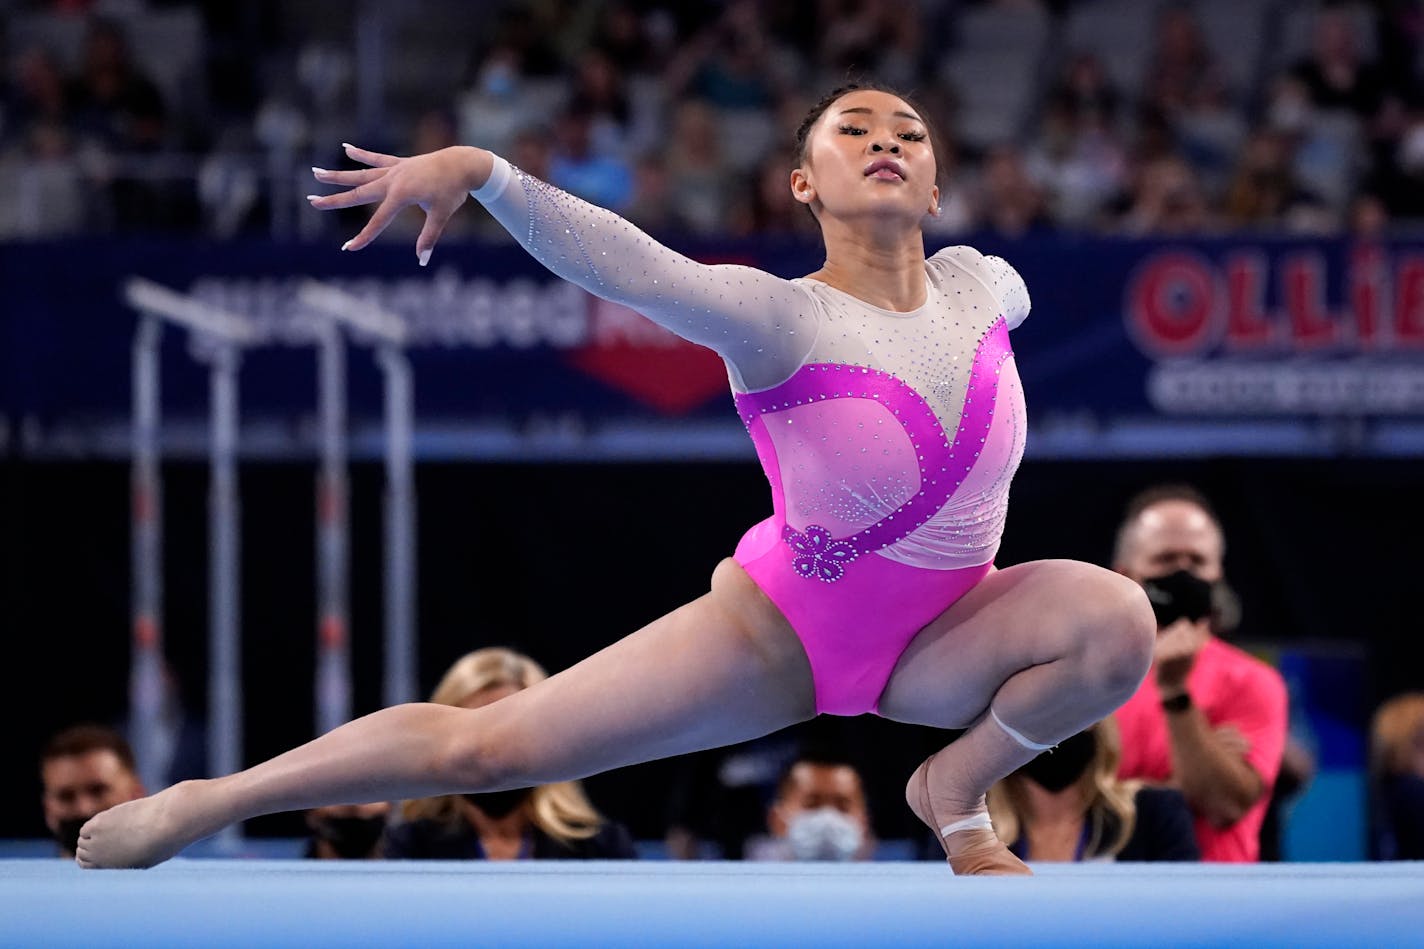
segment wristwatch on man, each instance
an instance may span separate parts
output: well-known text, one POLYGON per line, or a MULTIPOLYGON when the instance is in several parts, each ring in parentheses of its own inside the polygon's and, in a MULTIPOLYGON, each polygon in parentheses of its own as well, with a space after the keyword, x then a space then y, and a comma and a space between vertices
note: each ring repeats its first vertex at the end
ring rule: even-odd
POLYGON ((1189 692, 1183 691, 1183 692, 1161 699, 1162 708, 1169 713, 1177 713, 1186 711, 1192 707, 1192 700, 1189 692))

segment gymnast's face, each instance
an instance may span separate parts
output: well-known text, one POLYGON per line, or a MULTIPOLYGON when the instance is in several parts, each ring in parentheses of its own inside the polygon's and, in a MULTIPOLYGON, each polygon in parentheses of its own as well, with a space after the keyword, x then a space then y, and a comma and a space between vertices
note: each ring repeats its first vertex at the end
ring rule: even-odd
POLYGON ((912 107, 898 97, 881 91, 857 90, 840 97, 825 110, 808 136, 804 161, 791 175, 791 187, 795 199, 810 206, 824 224, 827 215, 849 220, 868 217, 900 219, 915 225, 938 208, 939 190, 936 181, 936 161, 926 125, 912 107))
POLYGON ((1224 546, 1222 535, 1213 519, 1197 505, 1185 500, 1167 500, 1152 505, 1143 510, 1127 534, 1120 571, 1135 580, 1162 576, 1184 569, 1202 580, 1213 582, 1222 579, 1224 546))

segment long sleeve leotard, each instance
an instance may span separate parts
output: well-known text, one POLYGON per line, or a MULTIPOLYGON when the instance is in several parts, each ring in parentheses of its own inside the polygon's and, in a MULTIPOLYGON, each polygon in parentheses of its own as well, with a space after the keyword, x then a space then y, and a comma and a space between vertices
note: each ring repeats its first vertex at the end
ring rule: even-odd
POLYGON ((680 336, 716 351, 725 361, 736 404, 773 490, 773 515, 747 532, 735 557, 786 615, 810 654, 820 710, 850 714, 872 710, 892 663, 917 630, 954 601, 989 569, 1003 531, 1010 480, 1022 455, 1026 430, 1023 398, 1007 334, 1027 316, 1030 301, 1022 280, 1009 264, 966 247, 947 247, 925 261, 927 302, 909 313, 881 309, 814 279, 783 279, 746 266, 701 264, 659 244, 627 221, 534 178, 497 158, 491 180, 473 194, 530 253, 556 274, 603 298, 626 305, 680 336), (886 604, 893 604, 894 622, 886 620, 886 604))

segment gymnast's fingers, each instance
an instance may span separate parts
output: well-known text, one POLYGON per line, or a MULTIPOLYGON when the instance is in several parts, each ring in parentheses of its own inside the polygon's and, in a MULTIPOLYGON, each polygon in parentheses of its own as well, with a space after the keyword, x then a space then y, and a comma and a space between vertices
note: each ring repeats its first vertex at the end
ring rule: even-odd
POLYGON ((348 157, 368 165, 380 167, 387 167, 395 164, 400 161, 400 157, 363 149, 348 143, 343 143, 343 148, 348 157))
POLYGON ((323 196, 309 195, 307 197, 312 206, 321 210, 334 210, 381 202, 387 197, 388 191, 385 181, 378 179, 345 191, 323 196))
POLYGON ((387 172, 388 168, 371 168, 348 170, 332 170, 314 167, 312 171, 315 178, 324 183, 352 187, 369 183, 383 177, 387 172))
POLYGON ((365 247, 389 225, 399 211, 409 204, 389 197, 383 200, 363 229, 353 238, 343 245, 342 250, 359 250, 365 247))
POLYGON ((418 260, 421 266, 427 266, 431 253, 443 232, 445 226, 458 208, 457 204, 452 207, 431 207, 427 212, 424 224, 416 242, 416 248, 418 260))

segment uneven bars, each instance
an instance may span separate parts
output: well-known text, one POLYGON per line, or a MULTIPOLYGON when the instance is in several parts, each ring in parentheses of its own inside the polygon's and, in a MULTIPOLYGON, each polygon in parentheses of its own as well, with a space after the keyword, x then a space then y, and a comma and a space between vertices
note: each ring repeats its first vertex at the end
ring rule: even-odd
POLYGON ((339 288, 313 280, 305 280, 297 293, 303 304, 375 340, 385 386, 386 455, 385 534, 385 665, 383 679, 383 701, 387 706, 416 700, 418 652, 415 629, 416 599, 416 520, 412 453, 413 403, 410 363, 403 350, 409 336, 404 320, 395 314, 339 288))
MULTIPOLYGON (((249 321, 140 277, 131 277, 124 286, 125 301, 147 315, 136 343, 135 369, 151 376, 136 382, 136 409, 143 432, 136 432, 135 478, 149 493, 157 487, 159 373, 157 315, 220 343, 209 356, 211 446, 210 450, 209 543, 209 634, 210 638, 208 754, 210 772, 215 776, 234 773, 242 768, 242 713, 240 633, 240 514, 237 481, 238 401, 237 371, 240 347, 257 343, 261 336, 249 321)), ((136 662, 140 664, 131 676, 131 688, 143 689, 130 700, 136 702, 138 728, 155 729, 160 727, 152 706, 160 695, 154 688, 154 676, 162 670, 161 638, 156 626, 146 626, 143 615, 135 615, 136 662)), ((153 540, 138 544, 146 556, 136 567, 135 587, 149 592, 160 588, 161 564, 153 561, 161 547, 161 507, 156 496, 145 499, 147 523, 138 525, 153 540)), ((234 846, 242 834, 235 824, 218 833, 221 844, 234 846)), ((154 751, 162 746, 156 731, 138 736, 139 746, 154 751)), ((137 605, 156 623, 156 603, 137 605)))
POLYGON ((125 299, 133 307, 165 318, 190 330, 207 334, 225 342, 241 346, 251 345, 259 341, 260 335, 247 320, 141 277, 130 277, 124 286, 125 299))

